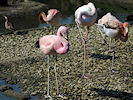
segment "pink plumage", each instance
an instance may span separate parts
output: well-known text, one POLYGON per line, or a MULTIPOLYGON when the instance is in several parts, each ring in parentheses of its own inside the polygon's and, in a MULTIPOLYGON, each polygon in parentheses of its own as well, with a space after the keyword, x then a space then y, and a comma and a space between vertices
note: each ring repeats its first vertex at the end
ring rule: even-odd
POLYGON ((118 27, 118 25, 122 24, 116 17, 111 15, 111 13, 108 13, 100 19, 98 21, 99 24, 104 24, 108 22, 109 22, 110 25, 114 27, 118 27))
MULTIPOLYGON (((123 23, 118 20, 115 16, 111 15, 111 13, 107 13, 107 14, 102 17, 102 18, 98 20, 98 26, 101 34, 103 34, 102 32, 103 30, 105 34, 109 37, 116 40, 116 39, 120 39, 121 41, 126 42, 128 38, 128 28, 129 24, 126 22, 123 23)), ((112 65, 111 72, 115 72, 113 69, 114 65, 115 55, 115 46, 114 46, 113 51, 112 61, 112 65)), ((117 42, 113 43, 115 44, 117 42)))
POLYGON ((129 26, 127 22, 123 23, 118 20, 115 16, 111 15, 111 13, 107 13, 107 14, 102 17, 102 18, 98 20, 98 24, 102 26, 103 26, 103 31, 104 29, 105 34, 111 38, 118 39, 119 37, 121 41, 126 42, 128 38, 128 26, 129 26))
MULTIPOLYGON (((69 44, 67 40, 67 39, 64 38, 66 35, 68 39, 68 29, 64 26, 62 26, 58 29, 57 34, 58 35, 48 35, 44 36, 41 38, 40 38, 39 42, 38 42, 36 43, 38 47, 38 43, 39 43, 40 48, 42 52, 46 55, 48 55, 48 83, 47 90, 48 88, 47 93, 47 98, 51 98, 49 99, 52 100, 52 98, 49 93, 49 68, 50 70, 49 61, 49 55, 54 54, 64 54, 68 52, 69 48, 69 44)), ((56 66, 56 62, 54 67, 55 71, 56 82, 57 88, 57 93, 58 97, 64 98, 63 97, 63 96, 59 94, 58 82, 57 77, 56 66)))
POLYGON ((44 36, 41 38, 40 38, 39 42, 40 48, 44 54, 48 55, 51 54, 64 54, 68 52, 69 48, 69 43, 68 42, 63 36, 68 34, 67 28, 65 26, 61 26, 58 30, 57 35, 48 35, 44 36))

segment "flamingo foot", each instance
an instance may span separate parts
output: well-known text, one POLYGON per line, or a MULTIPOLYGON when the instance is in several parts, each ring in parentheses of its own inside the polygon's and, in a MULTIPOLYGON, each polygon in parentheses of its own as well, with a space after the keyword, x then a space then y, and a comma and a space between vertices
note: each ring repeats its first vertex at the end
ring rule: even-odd
POLYGON ((49 100, 53 100, 53 98, 49 95, 45 96, 46 99, 50 98, 49 99, 49 100))
POLYGON ((67 99, 67 97, 63 97, 65 96, 58 94, 60 95, 55 96, 58 98, 67 99))
POLYGON ((88 79, 88 76, 83 75, 82 77, 85 79, 88 79))

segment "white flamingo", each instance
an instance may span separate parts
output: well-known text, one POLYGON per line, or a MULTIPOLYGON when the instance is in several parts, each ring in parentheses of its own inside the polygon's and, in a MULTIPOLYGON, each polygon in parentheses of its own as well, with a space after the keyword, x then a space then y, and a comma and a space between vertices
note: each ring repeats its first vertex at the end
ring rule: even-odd
POLYGON ((77 25, 79 32, 81 36, 81 38, 84 44, 84 54, 83 69, 83 78, 87 78, 89 77, 85 76, 85 70, 86 56, 86 42, 87 40, 89 27, 93 25, 95 22, 97 18, 97 11, 93 3, 91 2, 89 2, 89 3, 78 8, 75 12, 75 21, 77 25), (88 27, 86 29, 86 37, 84 38, 82 34, 79 26, 81 25, 84 26, 88 27))

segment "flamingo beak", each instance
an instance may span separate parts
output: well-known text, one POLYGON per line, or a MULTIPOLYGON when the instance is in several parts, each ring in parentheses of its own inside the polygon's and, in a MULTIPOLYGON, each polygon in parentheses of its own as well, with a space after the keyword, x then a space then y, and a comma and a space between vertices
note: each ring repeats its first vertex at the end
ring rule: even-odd
POLYGON ((68 32, 64 34, 63 33, 63 37, 68 41, 68 32))
POLYGON ((124 32, 123 33, 125 37, 128 33, 128 27, 129 25, 126 21, 123 25, 124 29, 124 32))
POLYGON ((128 27, 125 27, 124 37, 125 36, 128 34, 128 27))

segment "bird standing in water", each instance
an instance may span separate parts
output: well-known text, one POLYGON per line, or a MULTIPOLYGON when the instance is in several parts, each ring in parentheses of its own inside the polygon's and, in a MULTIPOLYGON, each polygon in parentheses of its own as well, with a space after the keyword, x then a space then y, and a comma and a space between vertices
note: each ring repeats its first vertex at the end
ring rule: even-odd
POLYGON ((4 17, 6 21, 5 22, 5 27, 7 30, 14 31, 15 30, 13 24, 10 22, 9 21, 7 17, 8 16, 2 16, 4 17))
MULTIPOLYGON (((69 48, 69 44, 67 40, 68 38, 68 30, 65 26, 61 26, 58 30, 57 35, 48 35, 44 36, 41 38, 40 38, 39 42, 39 46, 42 52, 46 55, 48 55, 48 80, 47 93, 47 97, 51 99, 52 99, 52 98, 49 93, 49 67, 50 69, 49 60, 49 55, 60 54, 60 55, 65 54, 68 52, 69 48), (64 38, 65 36, 66 38, 66 39, 64 38)), ((55 67, 54 65, 55 73, 56 80, 57 90, 57 95, 62 98, 64 97, 60 95, 59 96, 59 92, 58 83, 56 69, 56 61, 55 63, 55 67)))
POLYGON ((48 15, 46 16, 47 15, 43 12, 42 11, 39 15, 39 19, 40 23, 47 23, 51 25, 53 27, 54 27, 54 31, 55 31, 55 27, 54 26, 58 26, 60 24, 61 16, 61 12, 56 9, 51 9, 48 11, 48 15))
MULTIPOLYGON (((112 39, 116 39, 114 40, 119 39, 122 40, 120 41, 126 42, 128 38, 128 28, 129 24, 127 22, 123 23, 118 20, 115 16, 111 15, 111 13, 107 13, 107 14, 102 17, 102 18, 98 20, 98 24, 97 24, 101 33, 103 34, 102 31, 105 32, 106 35, 112 39)), ((115 46, 114 46, 112 59, 112 63, 111 72, 115 72, 113 69, 114 65, 115 51, 115 46)))
POLYGON ((83 78, 87 78, 89 77, 85 76, 85 70, 86 56, 86 45, 88 34, 89 27, 93 25, 95 22, 97 18, 97 11, 93 3, 91 2, 89 2, 89 3, 78 8, 75 12, 75 21, 77 25, 79 32, 81 36, 82 41, 84 44, 84 54, 83 69, 83 76, 82 74, 83 78), (86 26, 86 37, 84 38, 81 31, 79 26, 81 26, 79 25, 86 26))

